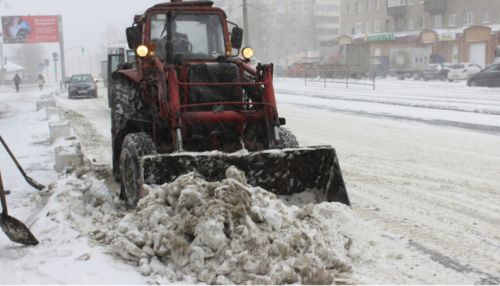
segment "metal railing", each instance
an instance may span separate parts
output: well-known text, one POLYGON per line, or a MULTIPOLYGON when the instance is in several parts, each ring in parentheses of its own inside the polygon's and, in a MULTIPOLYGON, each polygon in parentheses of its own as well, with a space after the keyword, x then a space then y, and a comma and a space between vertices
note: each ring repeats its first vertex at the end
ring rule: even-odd
POLYGON ((354 85, 371 86, 374 91, 376 88, 376 77, 366 72, 353 71, 325 70, 318 70, 314 73, 308 72, 304 72, 303 76, 305 86, 308 82, 311 83, 323 83, 324 87, 327 87, 327 84, 332 83, 343 84, 347 89, 350 86, 354 85), (311 75, 315 75, 314 77, 311 75))

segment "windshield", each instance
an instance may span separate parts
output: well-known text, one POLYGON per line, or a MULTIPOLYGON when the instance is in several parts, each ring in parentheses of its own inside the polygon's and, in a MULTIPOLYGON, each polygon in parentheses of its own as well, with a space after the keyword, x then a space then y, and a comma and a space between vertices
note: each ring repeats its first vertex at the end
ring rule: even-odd
POLYGON ((220 16, 211 14, 200 14, 190 13, 176 14, 174 13, 169 16, 166 14, 156 14, 151 17, 151 41, 157 44, 157 52, 160 57, 166 59, 167 39, 167 33, 166 24, 169 17, 171 18, 172 26, 172 43, 174 55, 182 55, 184 59, 215 59, 225 53, 225 48, 222 24, 220 16))
POLYGON ((73 77, 72 75, 70 82, 93 82, 93 79, 91 75, 74 75, 73 77))

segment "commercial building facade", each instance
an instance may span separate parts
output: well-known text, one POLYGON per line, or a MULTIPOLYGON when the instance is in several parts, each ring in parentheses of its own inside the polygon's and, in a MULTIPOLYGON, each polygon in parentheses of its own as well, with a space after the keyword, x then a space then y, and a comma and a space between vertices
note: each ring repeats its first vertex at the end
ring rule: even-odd
POLYGON ((341 35, 335 39, 337 43, 350 43, 369 44, 371 57, 389 56, 391 48, 410 47, 428 47, 432 49, 433 59, 437 61, 448 62, 472 62, 484 66, 492 63, 495 59, 495 48, 500 45, 500 1, 496 0, 347 0, 341 0, 341 35))

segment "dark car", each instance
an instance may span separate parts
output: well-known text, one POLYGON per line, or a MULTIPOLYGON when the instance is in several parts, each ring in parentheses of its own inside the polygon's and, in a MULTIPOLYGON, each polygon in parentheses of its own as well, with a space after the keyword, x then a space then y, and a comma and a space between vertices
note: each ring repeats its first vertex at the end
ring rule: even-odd
POLYGON ((489 66, 478 73, 472 75, 468 78, 467 83, 468 86, 475 86, 496 87, 500 87, 500 63, 498 63, 489 66))
POLYGON ((448 72, 449 70, 446 65, 442 64, 431 64, 427 66, 427 68, 418 76, 422 79, 426 81, 431 80, 441 80, 443 81, 448 79, 448 72))
POLYGON ((78 75, 73 75, 70 79, 68 83, 68 98, 84 97, 88 97, 97 98, 98 93, 97 92, 97 86, 95 80, 91 74, 76 74, 78 75))

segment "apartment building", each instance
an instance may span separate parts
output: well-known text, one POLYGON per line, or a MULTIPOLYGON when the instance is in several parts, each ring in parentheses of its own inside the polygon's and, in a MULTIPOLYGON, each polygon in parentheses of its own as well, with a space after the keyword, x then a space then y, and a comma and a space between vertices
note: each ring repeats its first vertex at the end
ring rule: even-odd
POLYGON ((390 48, 399 47, 424 46, 431 47, 436 59, 449 62, 474 62, 484 66, 494 61, 495 48, 500 44, 500 0, 355 0, 341 0, 341 32, 342 36, 338 37, 338 42, 347 43, 362 43, 370 45, 371 56, 388 56, 390 48))
MULTIPOLYGON (((256 51, 256 56, 263 62, 272 62, 278 65, 287 66, 295 62, 305 60, 319 60, 321 42, 336 37, 341 33, 340 26, 340 0, 282 0, 278 1, 258 0, 246 0, 249 28, 247 32, 249 43, 256 51)), ((214 5, 223 8, 228 15, 229 19, 243 27, 243 0, 215 0, 214 5)))

